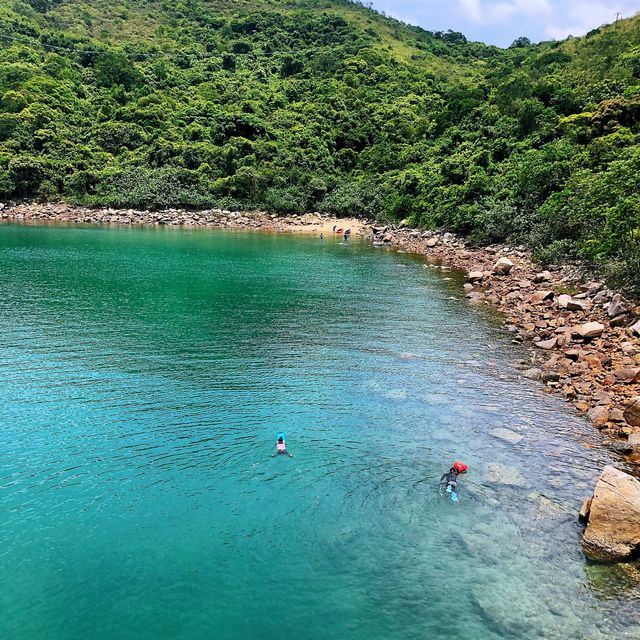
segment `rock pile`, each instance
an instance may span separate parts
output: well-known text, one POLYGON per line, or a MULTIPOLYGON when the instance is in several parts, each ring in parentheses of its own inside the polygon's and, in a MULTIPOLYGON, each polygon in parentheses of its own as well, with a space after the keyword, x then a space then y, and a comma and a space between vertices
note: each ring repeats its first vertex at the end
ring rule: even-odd
POLYGON ((245 229, 260 229, 280 231, 316 223, 330 218, 320 213, 280 217, 259 211, 245 212, 237 212, 220 209, 212 209, 193 211, 172 208, 158 211, 139 210, 135 209, 91 208, 73 206, 63 203, 22 203, 17 205, 0 207, 0 219, 18 221, 39 221, 44 222, 166 226, 203 227, 215 227, 245 229))

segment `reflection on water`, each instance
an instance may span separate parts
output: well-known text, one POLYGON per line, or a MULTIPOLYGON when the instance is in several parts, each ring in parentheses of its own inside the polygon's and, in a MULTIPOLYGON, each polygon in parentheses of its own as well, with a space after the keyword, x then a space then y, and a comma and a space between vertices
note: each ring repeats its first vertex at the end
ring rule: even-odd
POLYGON ((598 436, 557 399, 542 396, 537 384, 520 380, 512 365, 520 355, 480 309, 467 306, 456 287, 409 257, 376 252, 363 245, 258 234, 148 230, 1 226, 0 235, 0 418, 3 440, 0 504, 4 524, 0 530, 0 637, 21 639, 133 637, 304 639, 505 638, 638 638, 638 593, 632 567, 617 569, 587 566, 580 550, 577 510, 609 454, 581 445, 598 436), (471 464, 456 506, 437 491, 437 481, 455 458, 471 464), (294 458, 271 458, 275 432, 284 429, 294 458), (497 428, 523 436, 515 445, 494 435, 497 428))

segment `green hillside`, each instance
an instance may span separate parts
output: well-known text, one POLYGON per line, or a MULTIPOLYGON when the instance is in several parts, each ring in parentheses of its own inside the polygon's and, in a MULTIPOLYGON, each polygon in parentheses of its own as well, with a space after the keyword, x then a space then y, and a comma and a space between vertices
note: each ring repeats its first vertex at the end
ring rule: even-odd
POLYGON ((523 38, 506 50, 470 42, 456 32, 434 33, 400 23, 346 0, 217 0, 92 0, 0 0, 0 198, 65 199, 80 203, 143 207, 186 206, 262 207, 279 213, 319 209, 342 215, 362 213, 384 219, 411 219, 414 224, 455 230, 481 243, 504 239, 529 243, 543 260, 579 258, 601 264, 628 287, 640 291, 638 233, 640 225, 640 21, 638 17, 594 30, 585 37, 533 46, 523 38))

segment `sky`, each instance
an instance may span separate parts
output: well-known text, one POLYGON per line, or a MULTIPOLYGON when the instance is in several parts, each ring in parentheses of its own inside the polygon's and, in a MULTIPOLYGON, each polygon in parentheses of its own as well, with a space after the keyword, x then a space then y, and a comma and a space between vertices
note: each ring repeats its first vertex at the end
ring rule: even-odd
POLYGON ((563 39, 570 35, 579 36, 602 24, 614 22, 618 13, 622 17, 630 17, 640 11, 640 0, 373 0, 372 7, 390 16, 432 31, 452 29, 463 33, 470 39, 500 46, 507 46, 520 36, 525 36, 534 42, 563 39))

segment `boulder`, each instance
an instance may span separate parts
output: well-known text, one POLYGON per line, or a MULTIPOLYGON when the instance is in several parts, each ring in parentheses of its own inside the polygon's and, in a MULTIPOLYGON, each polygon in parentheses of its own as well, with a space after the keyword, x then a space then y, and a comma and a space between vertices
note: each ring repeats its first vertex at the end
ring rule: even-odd
POLYGON ((589 322, 584 324, 577 326, 572 329, 572 333, 582 338, 594 338, 600 336, 604 332, 605 328, 601 323, 597 322, 589 322))
POLYGON ((561 376, 559 372, 551 370, 546 370, 542 376, 542 381, 546 383, 551 382, 560 382, 561 376))
POLYGON ((440 242, 439 238, 435 237, 433 237, 428 240, 427 240, 425 244, 427 248, 432 248, 438 245, 440 242))
POLYGON ((556 345, 558 339, 554 337, 547 340, 540 341, 535 343, 535 346, 542 349, 547 350, 553 349, 556 345))
POLYGON ((609 416, 609 408, 605 405, 597 405, 588 412, 587 417, 596 427, 605 425, 607 423, 609 416))
POLYGON ((575 349, 570 349, 572 350, 568 350, 564 353, 565 357, 575 362, 577 362, 580 358, 582 354, 583 353, 579 350, 575 349))
POLYGON ((474 290, 474 286, 470 283, 465 283, 463 287, 466 294, 474 290))
POLYGON ((505 257, 500 257, 493 267, 492 274, 501 275, 505 275, 509 274, 512 269, 514 265, 512 261, 505 257))
POLYGON ((640 426, 640 397, 636 396, 630 400, 623 412, 624 418, 629 425, 636 427, 640 426))
POLYGON ((596 485, 590 508, 587 525, 582 542, 584 552, 589 559, 597 561, 619 561, 629 559, 640 549, 640 481, 608 464, 604 469, 596 485))
POLYGON ((592 297, 598 294, 601 289, 602 289, 603 283, 599 282, 590 282, 580 286, 582 290, 586 295, 592 297))
POLYGON ((483 280, 484 275, 482 271, 470 271, 467 275, 467 280, 472 283, 475 282, 479 282, 483 280))
POLYGON ((620 294, 614 294, 612 298, 607 307, 607 314, 609 318, 613 318, 627 312, 629 310, 629 306, 624 299, 620 294))
POLYGON ((611 404, 613 399, 613 395, 603 390, 601 390, 594 395, 593 398, 598 405, 611 404))
POLYGON ((632 325, 631 330, 632 332, 638 336, 640 336, 640 320, 639 320, 634 324, 632 325))
POLYGON ((628 315, 623 313, 615 317, 610 320, 610 327, 621 327, 626 325, 629 323, 629 319, 628 315))
POLYGON ((635 448, 636 447, 640 447, 640 433, 633 433, 628 436, 628 444, 635 448))
POLYGON ((588 498, 583 501, 579 513, 579 521, 584 523, 588 522, 591 506, 592 499, 588 498))
POLYGON ((535 283, 539 283, 548 281, 552 279, 552 274, 548 271, 542 271, 544 272, 537 273, 533 278, 533 282, 535 283))
POLYGON ((626 383, 636 382, 640 373, 640 369, 636 368, 629 367, 625 367, 620 369, 617 369, 612 372, 615 377, 617 381, 621 382, 626 383))
POLYGON ((529 301, 533 304, 538 304, 543 301, 552 299, 554 296, 554 292, 550 290, 544 290, 535 292, 531 297, 529 301))
POLYGON ((565 294, 561 294, 557 299, 559 307, 572 311, 584 311, 588 309, 589 305, 581 300, 576 299, 571 296, 565 294))

